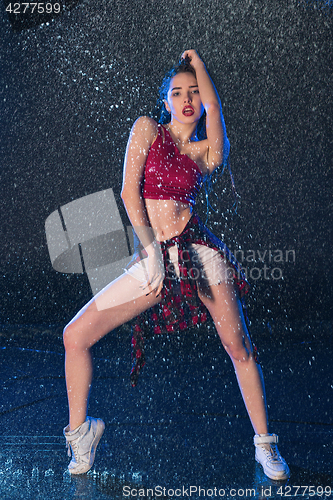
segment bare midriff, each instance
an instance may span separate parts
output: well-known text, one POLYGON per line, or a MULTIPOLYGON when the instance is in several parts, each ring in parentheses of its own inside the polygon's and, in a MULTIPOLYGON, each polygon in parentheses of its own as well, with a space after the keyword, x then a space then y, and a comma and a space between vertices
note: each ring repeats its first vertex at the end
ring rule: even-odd
POLYGON ((191 219, 192 210, 191 206, 188 204, 173 200, 163 200, 145 199, 146 208, 151 226, 156 232, 155 238, 159 241, 164 241, 182 233, 187 223, 191 219))

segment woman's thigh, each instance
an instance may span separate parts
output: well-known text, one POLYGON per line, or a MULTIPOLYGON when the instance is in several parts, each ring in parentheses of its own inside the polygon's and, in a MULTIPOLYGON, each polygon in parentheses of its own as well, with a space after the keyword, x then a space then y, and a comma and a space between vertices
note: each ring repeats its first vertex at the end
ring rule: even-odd
POLYGON ((155 305, 160 301, 160 297, 157 298, 154 291, 147 295, 147 290, 143 290, 140 286, 142 282, 125 273, 109 284, 81 309, 70 322, 65 329, 65 340, 67 340, 67 345, 79 344, 83 347, 89 347, 109 332, 125 323, 144 311, 155 305))
POLYGON ((203 288, 218 284, 227 282, 232 283, 233 281, 233 270, 231 266, 221 255, 217 250, 200 244, 190 244, 190 251, 191 259, 194 275, 197 280, 199 287, 203 288))
POLYGON ((248 352, 252 352, 252 348, 250 338, 246 326, 241 303, 238 297, 236 286, 229 281, 214 285, 202 287, 198 287, 199 296, 202 301, 210 312, 219 336, 223 345, 233 357, 239 357, 240 353, 244 352, 244 348, 248 352))

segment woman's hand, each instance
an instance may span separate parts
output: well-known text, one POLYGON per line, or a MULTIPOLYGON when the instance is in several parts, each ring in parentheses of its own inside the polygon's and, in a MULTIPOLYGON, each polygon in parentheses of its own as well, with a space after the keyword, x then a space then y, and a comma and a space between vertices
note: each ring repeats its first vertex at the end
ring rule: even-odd
POLYGON ((163 255, 161 249, 160 245, 156 240, 145 248, 148 255, 147 276, 147 281, 143 283, 140 287, 148 292, 147 295, 155 291, 156 297, 159 295, 163 287, 163 283, 165 275, 163 255))
POLYGON ((189 50, 185 50, 182 55, 181 58, 182 60, 186 58, 186 56, 189 60, 192 67, 193 66, 194 70, 198 65, 202 65, 204 64, 203 62, 196 51, 197 50, 191 49, 189 50))
POLYGON ((206 159, 206 164, 209 175, 220 165, 225 161, 228 155, 230 147, 226 132, 225 124, 223 118, 221 102, 219 96, 203 62, 194 49, 184 51, 181 57, 183 59, 187 58, 195 71, 201 100, 206 112, 206 129, 208 148, 206 159))

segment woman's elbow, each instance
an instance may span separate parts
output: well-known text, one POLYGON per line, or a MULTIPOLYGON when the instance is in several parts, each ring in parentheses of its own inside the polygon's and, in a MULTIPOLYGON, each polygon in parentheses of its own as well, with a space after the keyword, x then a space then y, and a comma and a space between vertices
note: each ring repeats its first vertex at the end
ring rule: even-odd
POLYGON ((127 188, 123 188, 120 195, 123 202, 126 208, 127 203, 128 204, 133 204, 134 199, 135 200, 139 200, 138 201, 142 199, 142 195, 140 190, 136 189, 127 188))
POLYGON ((124 188, 121 192, 121 197, 123 204, 125 208, 128 207, 128 206, 130 202, 130 198, 131 198, 128 190, 124 190, 124 188))
POLYGON ((217 101, 212 101, 214 102, 205 103, 205 108, 206 114, 210 117, 214 118, 216 116, 220 117, 222 110, 221 112, 221 107, 217 101))
POLYGON ((122 188, 120 195, 122 200, 124 201, 124 199, 126 196, 126 192, 124 188, 122 188))
POLYGON ((126 203, 127 200, 133 196, 133 192, 131 192, 132 190, 127 187, 123 187, 120 194, 121 198, 124 203, 126 203))

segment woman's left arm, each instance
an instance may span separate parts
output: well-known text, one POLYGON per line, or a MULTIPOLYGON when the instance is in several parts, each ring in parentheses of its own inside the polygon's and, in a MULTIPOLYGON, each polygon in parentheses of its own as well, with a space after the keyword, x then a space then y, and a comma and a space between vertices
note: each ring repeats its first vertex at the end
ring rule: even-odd
POLYGON ((215 87, 206 69, 205 65, 195 50, 187 50, 182 54, 182 58, 189 57, 191 66, 195 69, 199 90, 201 100, 206 112, 206 130, 208 142, 207 161, 207 165, 210 173, 227 159, 230 148, 230 144, 227 136, 225 124, 222 112, 221 102, 215 87))

